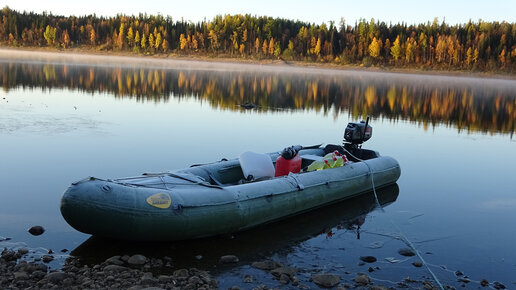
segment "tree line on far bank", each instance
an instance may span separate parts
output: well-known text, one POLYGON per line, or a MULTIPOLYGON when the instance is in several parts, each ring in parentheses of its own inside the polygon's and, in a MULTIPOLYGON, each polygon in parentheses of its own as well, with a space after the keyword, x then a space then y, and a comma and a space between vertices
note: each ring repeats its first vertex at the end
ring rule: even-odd
POLYGON ((60 16, 44 13, 20 12, 4 7, 0 12, 0 44, 16 47, 50 47, 63 49, 82 48, 143 54, 166 54, 171 53, 189 55, 216 56, 255 59, 276 59, 372 66, 414 67, 422 69, 438 69, 516 72, 516 23, 480 21, 463 24, 449 25, 436 19, 431 22, 414 25, 404 23, 390 24, 372 19, 367 22, 364 18, 350 26, 343 20, 337 25, 333 22, 318 25, 299 21, 261 16, 243 15, 218 15, 211 20, 194 23, 174 20, 169 16, 140 14, 136 16, 118 15, 114 17, 100 17, 95 15, 79 16, 60 16))

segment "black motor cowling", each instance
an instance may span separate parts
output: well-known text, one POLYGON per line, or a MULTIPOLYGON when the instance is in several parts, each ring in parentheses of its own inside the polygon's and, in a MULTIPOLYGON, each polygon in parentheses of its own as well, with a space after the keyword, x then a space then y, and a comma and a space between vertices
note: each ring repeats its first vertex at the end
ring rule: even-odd
POLYGON ((368 140, 372 137, 372 128, 369 124, 369 117, 367 117, 366 121, 362 121, 358 123, 349 122, 345 130, 344 136, 344 140, 352 144, 357 145, 362 143, 368 140))

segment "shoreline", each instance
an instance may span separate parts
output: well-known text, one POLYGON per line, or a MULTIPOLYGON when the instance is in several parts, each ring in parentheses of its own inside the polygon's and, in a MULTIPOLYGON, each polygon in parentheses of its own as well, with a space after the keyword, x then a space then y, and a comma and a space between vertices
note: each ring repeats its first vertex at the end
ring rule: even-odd
POLYGON ((516 75, 491 72, 479 72, 456 70, 426 70, 408 67, 404 68, 372 66, 368 67, 356 65, 342 65, 330 63, 322 63, 299 61, 291 61, 266 59, 262 60, 242 58, 234 58, 225 56, 195 55, 182 55, 174 53, 147 55, 124 52, 101 51, 82 48, 76 48, 65 50, 50 48, 27 47, 19 48, 0 46, 0 59, 28 61, 46 61, 51 60, 59 63, 66 62, 95 65, 125 64, 140 65, 144 67, 170 68, 199 69, 222 71, 230 70, 259 69, 263 71, 282 70, 295 72, 302 69, 314 72, 360 72, 379 73, 395 75, 411 75, 438 76, 503 80, 516 80, 516 75))
MULTIPOLYGON (((237 256, 231 255, 221 256, 218 262, 219 266, 225 268, 245 265, 255 270, 247 270, 241 271, 242 280, 229 282, 224 279, 220 280, 208 271, 195 268, 181 268, 175 267, 172 258, 165 256, 160 258, 148 257, 140 254, 113 256, 100 263, 90 264, 83 263, 80 258, 70 255, 61 267, 53 270, 48 263, 54 259, 53 253, 35 258, 28 248, 9 249, 4 248, 0 256, 0 287, 11 289, 80 289, 84 288, 95 289, 129 289, 133 290, 146 289, 218 289, 222 287, 230 289, 238 289, 252 287, 256 289, 271 289, 268 287, 288 287, 294 289, 309 289, 313 287, 345 289, 391 289, 395 287, 405 288, 414 287, 429 289, 438 289, 434 281, 424 276, 418 279, 405 278, 400 281, 385 281, 377 280, 362 272, 354 273, 346 272, 347 276, 343 276, 331 273, 321 272, 311 273, 308 278, 303 273, 311 272, 306 269, 289 266, 273 260, 265 260, 242 264, 237 256)), ((369 273, 381 269, 377 266, 375 268, 369 267, 369 273)), ((462 279, 461 283, 469 283, 470 279, 462 279)), ((417 267, 421 267, 416 263, 412 263, 417 267)))

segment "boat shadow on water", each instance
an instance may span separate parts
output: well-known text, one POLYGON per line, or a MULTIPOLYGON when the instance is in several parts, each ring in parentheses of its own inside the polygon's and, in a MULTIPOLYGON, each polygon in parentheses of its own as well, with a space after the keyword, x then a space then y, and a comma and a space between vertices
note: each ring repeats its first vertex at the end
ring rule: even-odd
MULTIPOLYGON (((83 264, 98 264, 115 255, 123 255, 142 254, 148 257, 162 258, 166 256, 172 258, 173 268, 183 268, 196 267, 202 269, 212 269, 218 265, 221 256, 230 254, 238 257, 242 264, 269 258, 279 252, 285 253, 290 251, 297 245, 316 236, 325 235, 336 230, 354 230, 363 223, 367 215, 378 207, 375 197, 373 192, 367 192, 343 201, 282 220, 230 235, 225 235, 191 240, 171 242, 132 242, 101 238, 93 236, 81 244, 71 252, 71 256, 77 257, 83 264)), ((396 183, 387 187, 377 190, 378 201, 383 208, 396 201, 400 190, 396 183)))

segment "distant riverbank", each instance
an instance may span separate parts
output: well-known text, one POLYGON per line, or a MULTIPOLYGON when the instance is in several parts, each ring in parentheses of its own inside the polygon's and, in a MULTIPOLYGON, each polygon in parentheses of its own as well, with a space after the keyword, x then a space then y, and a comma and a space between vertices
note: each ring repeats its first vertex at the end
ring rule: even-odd
POLYGON ((357 71, 391 73, 432 75, 503 79, 516 80, 516 75, 504 73, 462 71, 464 70, 427 70, 412 68, 401 68, 373 66, 343 65, 332 63, 320 63, 300 61, 271 60, 267 59, 262 60, 225 57, 221 56, 217 57, 209 55, 181 55, 172 53, 147 55, 124 52, 102 51, 80 48, 63 50, 45 47, 39 48, 13 48, 0 46, 0 59, 8 60, 65 63, 71 63, 95 65, 122 65, 163 68, 180 68, 185 69, 225 71, 230 70, 240 71, 251 70, 260 70, 265 72, 270 70, 279 71, 285 70, 291 72, 316 72, 357 71))

